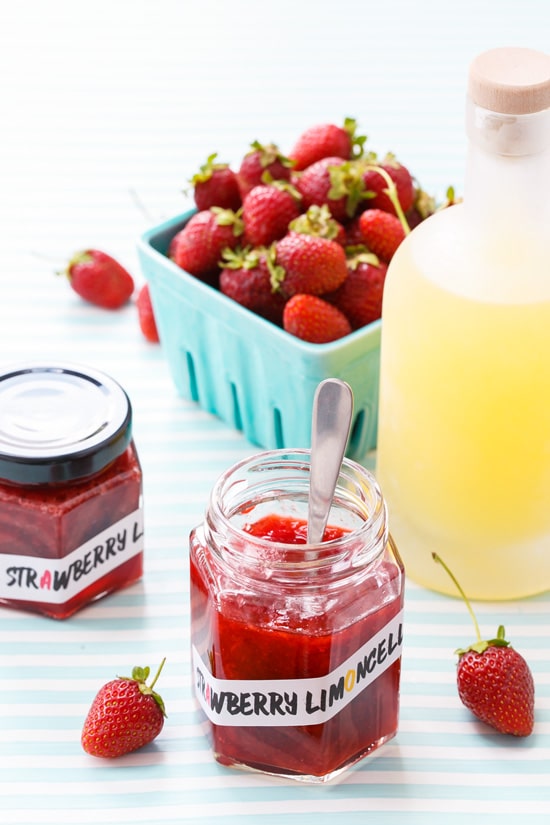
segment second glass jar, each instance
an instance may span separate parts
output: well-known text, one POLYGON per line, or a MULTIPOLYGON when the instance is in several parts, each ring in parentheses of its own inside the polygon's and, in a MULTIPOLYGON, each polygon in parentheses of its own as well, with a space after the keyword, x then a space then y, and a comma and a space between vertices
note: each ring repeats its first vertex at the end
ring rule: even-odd
POLYGON ((66 619, 90 603, 140 579, 143 569, 143 529, 142 472, 132 434, 132 409, 128 395, 114 379, 97 370, 75 364, 38 362, 13 365, 0 373, 0 605, 42 614, 55 619, 66 619))

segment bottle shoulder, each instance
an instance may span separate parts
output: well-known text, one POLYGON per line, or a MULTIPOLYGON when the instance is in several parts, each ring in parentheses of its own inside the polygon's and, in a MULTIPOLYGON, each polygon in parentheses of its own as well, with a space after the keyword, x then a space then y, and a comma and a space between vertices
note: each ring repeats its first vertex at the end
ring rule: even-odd
POLYGON ((422 281, 432 282, 439 287, 452 289, 452 285, 457 281, 461 254, 458 250, 465 250, 462 204, 457 204, 433 214, 413 229, 401 244, 390 263, 386 281, 385 294, 400 289, 405 282, 411 286, 422 281))
POLYGON ((437 287, 473 300, 510 303, 550 301, 550 278, 544 244, 534 243, 517 233, 500 232, 497 226, 480 226, 467 210, 463 202, 437 212, 418 225, 402 243, 390 265, 388 280, 400 279, 405 275, 426 279, 437 287))
POLYGON ((466 223, 463 202, 442 209, 421 222, 410 234, 407 239, 411 253, 417 256, 421 255, 427 258, 446 253, 451 256, 455 243, 465 243, 466 223))

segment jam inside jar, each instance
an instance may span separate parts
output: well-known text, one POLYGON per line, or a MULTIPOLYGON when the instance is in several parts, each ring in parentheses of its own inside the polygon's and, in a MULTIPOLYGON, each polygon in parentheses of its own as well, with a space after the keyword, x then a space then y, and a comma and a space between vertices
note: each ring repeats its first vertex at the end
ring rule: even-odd
POLYGON ((397 734, 403 619, 404 573, 400 557, 388 531, 386 507, 376 480, 364 467, 344 458, 323 543, 307 545, 307 506, 309 479, 309 450, 274 450, 248 458, 222 474, 211 494, 204 521, 190 533, 191 628, 194 690, 216 760, 222 764, 317 783, 329 781, 397 734))
POLYGON ((40 613, 59 620, 67 618, 92 601, 139 580, 143 571, 143 528, 142 473, 132 434, 132 412, 129 398, 117 382, 100 372, 69 364, 17 365, 0 374, 0 605, 40 613))

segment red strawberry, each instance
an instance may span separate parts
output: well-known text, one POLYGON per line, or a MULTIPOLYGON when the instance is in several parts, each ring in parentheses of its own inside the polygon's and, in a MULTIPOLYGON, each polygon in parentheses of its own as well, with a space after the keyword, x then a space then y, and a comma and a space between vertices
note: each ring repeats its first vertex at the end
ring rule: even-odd
POLYGON ((335 241, 344 246, 347 239, 347 235, 346 230, 342 224, 333 218, 327 205, 319 206, 314 204, 308 208, 307 212, 301 214, 289 224, 289 229, 297 233, 316 235, 335 241))
POLYGON ((389 176, 396 188, 396 194, 404 214, 413 206, 415 198, 415 191, 413 179, 406 167, 402 165, 396 160, 394 155, 389 153, 381 163, 372 163, 368 161, 365 167, 364 178, 366 192, 372 193, 375 197, 369 197, 367 205, 372 208, 382 209, 396 215, 396 209, 387 191, 389 183, 383 173, 389 176))
POLYGON ((378 209, 368 209, 359 215, 359 226, 363 241, 370 251, 387 263, 390 262, 395 252, 405 237, 405 231, 399 219, 388 212, 378 209))
POLYGON ((341 311, 331 304, 317 296, 309 294, 295 294, 285 305, 283 316, 283 327, 289 333, 303 340, 313 343, 327 343, 341 338, 348 334, 352 331, 349 321, 341 311))
POLYGON ((356 120, 346 117, 343 127, 332 124, 319 124, 306 129, 300 136, 289 154, 290 159, 294 162, 294 170, 301 171, 314 163, 326 157, 339 157, 345 160, 350 160, 354 154, 357 158, 362 152, 362 148, 366 138, 356 136, 356 120))
POLYGON ((216 162, 217 152, 208 157, 206 162, 201 166, 199 171, 190 180, 193 190, 195 203, 199 212, 215 206, 236 211, 241 207, 241 196, 237 176, 228 164, 216 162))
POLYGON ((306 210, 313 204, 320 206, 327 205, 333 217, 337 220, 343 222, 350 219, 355 213, 364 193, 364 183, 362 174, 358 166, 353 162, 347 162, 337 156, 323 158, 305 169, 296 182, 296 186, 303 198, 303 205, 306 210))
POLYGON ((237 174, 242 198, 255 186, 274 180, 285 180, 289 181, 291 176, 292 162, 280 152, 279 148, 274 144, 264 145, 255 140, 251 145, 251 149, 243 158, 237 174))
POLYGON ((457 686, 460 700, 475 716, 501 733, 523 737, 531 734, 534 726, 534 680, 526 661, 505 639, 504 626, 499 626, 496 638, 486 641, 482 640, 478 624, 468 600, 454 576, 438 555, 434 553, 432 558, 442 565, 453 581, 466 604, 475 625, 477 641, 465 649, 458 649, 457 686))
POLYGON ((144 284, 140 290, 137 297, 137 301, 138 317, 140 328, 145 338, 152 343, 158 343, 160 340, 150 296, 149 284, 144 284))
POLYGON ((248 249, 240 252, 227 250, 224 256, 224 267, 221 272, 219 285, 220 291, 228 297, 250 310, 280 326, 282 321, 285 298, 272 287, 269 269, 267 263, 265 250, 257 249, 248 249))
POLYGON ((334 241, 316 236, 291 232, 275 244, 268 257, 268 262, 272 276, 272 285, 288 298, 297 293, 309 293, 318 295, 337 289, 347 277, 346 255, 342 246, 334 241))
POLYGON ((348 276, 340 288, 333 293, 323 296, 342 311, 350 321, 353 329, 358 329, 380 318, 382 311, 382 302, 387 266, 371 253, 365 252, 359 252, 352 257, 348 259, 348 276))
POLYGON ((211 281, 213 276, 218 274, 222 251, 226 248, 236 248, 244 229, 241 217, 231 210, 225 210, 215 207, 210 209, 195 213, 187 223, 174 237, 170 245, 169 256, 175 263, 187 272, 197 277, 211 281))
POLYGON ((84 723, 81 738, 82 747, 90 755, 105 758, 115 758, 136 750, 153 741, 162 730, 166 714, 162 698, 152 690, 164 665, 164 659, 150 687, 145 684, 151 669, 135 667, 132 672, 132 677, 120 677, 105 684, 99 691, 94 700, 84 723))
POLYGON ((134 290, 134 282, 132 276, 111 256, 101 251, 94 249, 88 249, 77 253, 70 260, 64 273, 69 278, 70 284, 74 291, 87 301, 98 306, 109 309, 118 309, 128 301, 134 290))
POLYGON ((246 241, 253 246, 267 246, 284 236, 288 230, 289 223, 300 214, 299 195, 289 184, 275 181, 271 184, 264 184, 254 187, 245 197, 242 210, 246 241))

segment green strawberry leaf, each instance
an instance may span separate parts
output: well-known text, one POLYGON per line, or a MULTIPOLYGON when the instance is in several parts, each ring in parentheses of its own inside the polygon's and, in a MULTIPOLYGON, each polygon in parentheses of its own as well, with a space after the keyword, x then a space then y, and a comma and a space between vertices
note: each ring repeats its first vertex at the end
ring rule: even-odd
POLYGON ((116 678, 131 681, 136 681, 139 687, 140 692, 144 695, 151 696, 157 704, 162 712, 163 716, 167 716, 163 698, 153 690, 154 686, 158 679, 165 663, 166 656, 162 661, 154 678, 151 685, 147 685, 146 681, 150 673, 150 668, 137 666, 133 668, 131 677, 119 676, 116 678))
POLYGON ((139 682, 145 682, 148 677, 150 672, 150 668, 148 667, 143 668, 139 667, 134 667, 132 671, 132 679, 139 682))
POLYGON ((487 640, 479 640, 472 644, 466 648, 460 648, 454 651, 458 656, 462 656, 469 651, 473 651, 482 654, 490 647, 507 647, 511 645, 505 638, 505 629, 503 625, 500 625, 497 631, 497 635, 495 638, 487 640))

